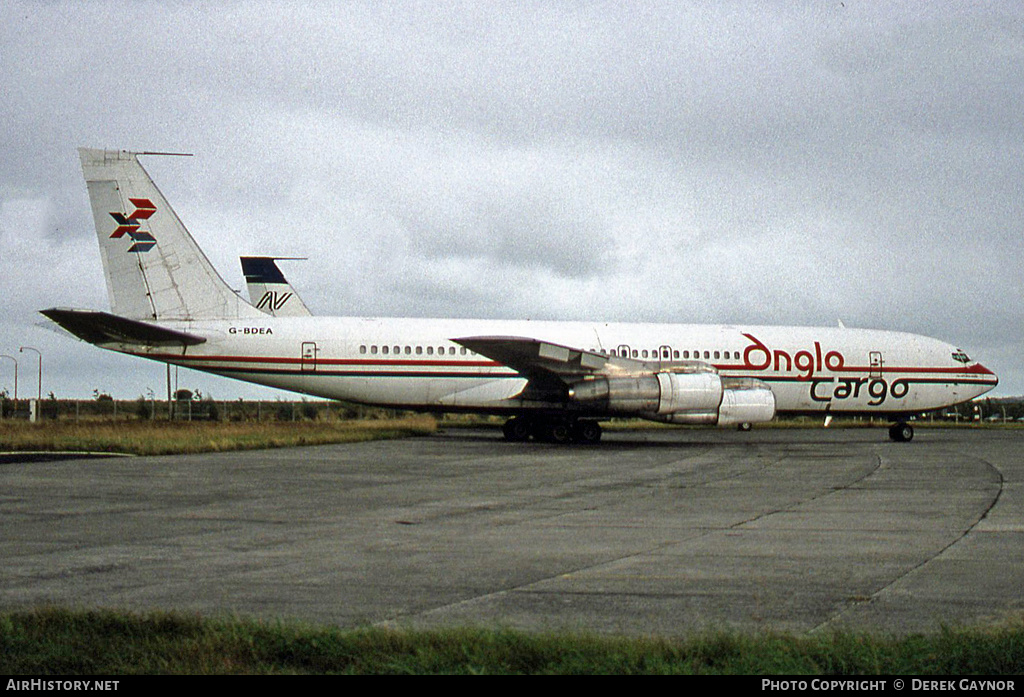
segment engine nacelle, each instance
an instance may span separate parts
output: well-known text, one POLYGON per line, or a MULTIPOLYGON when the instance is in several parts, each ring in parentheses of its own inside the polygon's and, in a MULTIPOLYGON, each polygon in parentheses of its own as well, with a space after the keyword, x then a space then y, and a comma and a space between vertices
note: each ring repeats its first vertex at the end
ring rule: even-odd
POLYGON ((597 377, 574 385, 570 392, 570 399, 592 405, 613 414, 633 415, 658 421, 683 424, 730 425, 771 421, 775 414, 775 397, 768 386, 759 380, 723 378, 712 372, 696 372, 686 373, 661 372, 627 377, 597 377))
MULTIPOLYGON (((745 423, 763 423, 773 420, 776 410, 776 401, 771 389, 762 381, 751 378, 742 379, 726 378, 722 380, 722 400, 717 412, 717 420, 710 422, 720 426, 727 426, 745 423)), ((670 414, 667 419, 658 419, 681 424, 710 423, 704 419, 695 419, 687 414, 670 414)))

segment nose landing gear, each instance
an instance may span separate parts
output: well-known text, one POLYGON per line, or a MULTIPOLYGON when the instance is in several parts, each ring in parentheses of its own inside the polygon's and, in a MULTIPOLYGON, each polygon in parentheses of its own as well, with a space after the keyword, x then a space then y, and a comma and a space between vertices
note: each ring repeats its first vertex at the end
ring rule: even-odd
POLYGON ((892 425, 889 430, 889 436, 892 441, 897 442, 908 442, 912 440, 914 435, 914 430, 912 426, 905 422, 899 422, 892 425))

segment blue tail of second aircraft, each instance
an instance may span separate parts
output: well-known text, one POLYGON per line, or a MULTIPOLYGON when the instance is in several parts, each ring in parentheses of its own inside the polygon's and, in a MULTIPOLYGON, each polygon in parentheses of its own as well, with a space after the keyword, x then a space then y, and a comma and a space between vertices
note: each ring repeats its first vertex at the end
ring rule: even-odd
POLYGON ((299 296, 288 282, 276 263, 279 260, 290 260, 295 258, 285 257, 240 257, 243 274, 245 277, 251 304, 263 312, 277 317, 294 316, 311 316, 310 312, 299 296))

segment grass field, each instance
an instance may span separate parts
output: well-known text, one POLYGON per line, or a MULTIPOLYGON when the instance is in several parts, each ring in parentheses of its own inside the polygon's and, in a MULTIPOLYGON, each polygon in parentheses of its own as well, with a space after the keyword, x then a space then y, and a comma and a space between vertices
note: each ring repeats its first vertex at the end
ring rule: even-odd
POLYGON ((0 422, 0 451, 64 451, 97 452, 148 455, 191 453, 351 442, 430 434, 436 430, 436 420, 429 416, 414 416, 396 419, 337 421, 259 422, 176 422, 143 420, 101 421, 46 421, 36 424, 12 420, 0 422))
MULTIPOLYGON (((115 453, 137 455, 163 455, 355 442, 403 437, 429 435, 438 431, 439 419, 429 415, 411 415, 391 418, 323 419, 244 421, 175 421, 140 419, 111 419, 107 418, 44 420, 36 424, 14 419, 0 420, 0 452, 38 451, 115 453)), ((497 429, 503 418, 458 416, 442 419, 440 426, 497 429)), ((607 430, 668 429, 690 428, 639 420, 614 420, 603 425, 607 430)), ((759 425, 755 428, 821 428, 820 421, 807 419, 790 419, 759 425)), ((831 428, 849 428, 888 427, 888 422, 836 421, 831 428)), ((1024 428, 1022 424, 961 424, 959 428, 1024 428)), ((918 422, 921 427, 955 428, 955 424, 918 422)))
POLYGON ((795 675, 1009 675, 1024 673, 1024 623, 983 630, 949 630, 934 634, 895 638, 845 633, 806 637, 772 634, 708 633, 685 639, 627 638, 577 634, 529 634, 506 630, 466 629, 414 632, 372 628, 351 630, 295 624, 229 619, 204 619, 189 615, 165 613, 141 615, 109 611, 73 611, 49 608, 36 611, 0 614, 0 674, 14 675, 237 674, 678 674, 795 675))

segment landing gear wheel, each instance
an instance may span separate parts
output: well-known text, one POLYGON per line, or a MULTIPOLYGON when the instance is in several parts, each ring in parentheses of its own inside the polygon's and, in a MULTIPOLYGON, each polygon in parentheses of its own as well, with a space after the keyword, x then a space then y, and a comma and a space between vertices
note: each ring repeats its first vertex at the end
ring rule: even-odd
POLYGON ((532 431, 532 426, 529 421, 522 417, 512 417, 503 425, 502 429, 505 439, 511 442, 523 442, 529 439, 532 431))
POLYGON ((569 443, 572 439, 572 430, 568 422, 558 420, 541 423, 539 433, 540 439, 550 443, 561 444, 569 443))
POLYGON ((566 444, 573 442, 583 444, 594 444, 600 441, 602 430, 600 424, 594 420, 580 420, 557 418, 547 419, 516 416, 507 420, 502 427, 504 438, 511 442, 524 442, 532 438, 539 442, 566 444))
POLYGON ((752 430, 752 424, 748 422, 744 422, 737 425, 737 430, 743 432, 748 432, 752 430))
POLYGON ((580 444, 595 444, 600 441, 602 430, 600 425, 597 421, 587 420, 581 420, 576 423, 573 428, 573 439, 580 444))
POLYGON ((892 424, 889 430, 889 438, 895 442, 908 442, 912 440, 914 435, 914 431, 913 427, 906 423, 900 423, 892 424))

